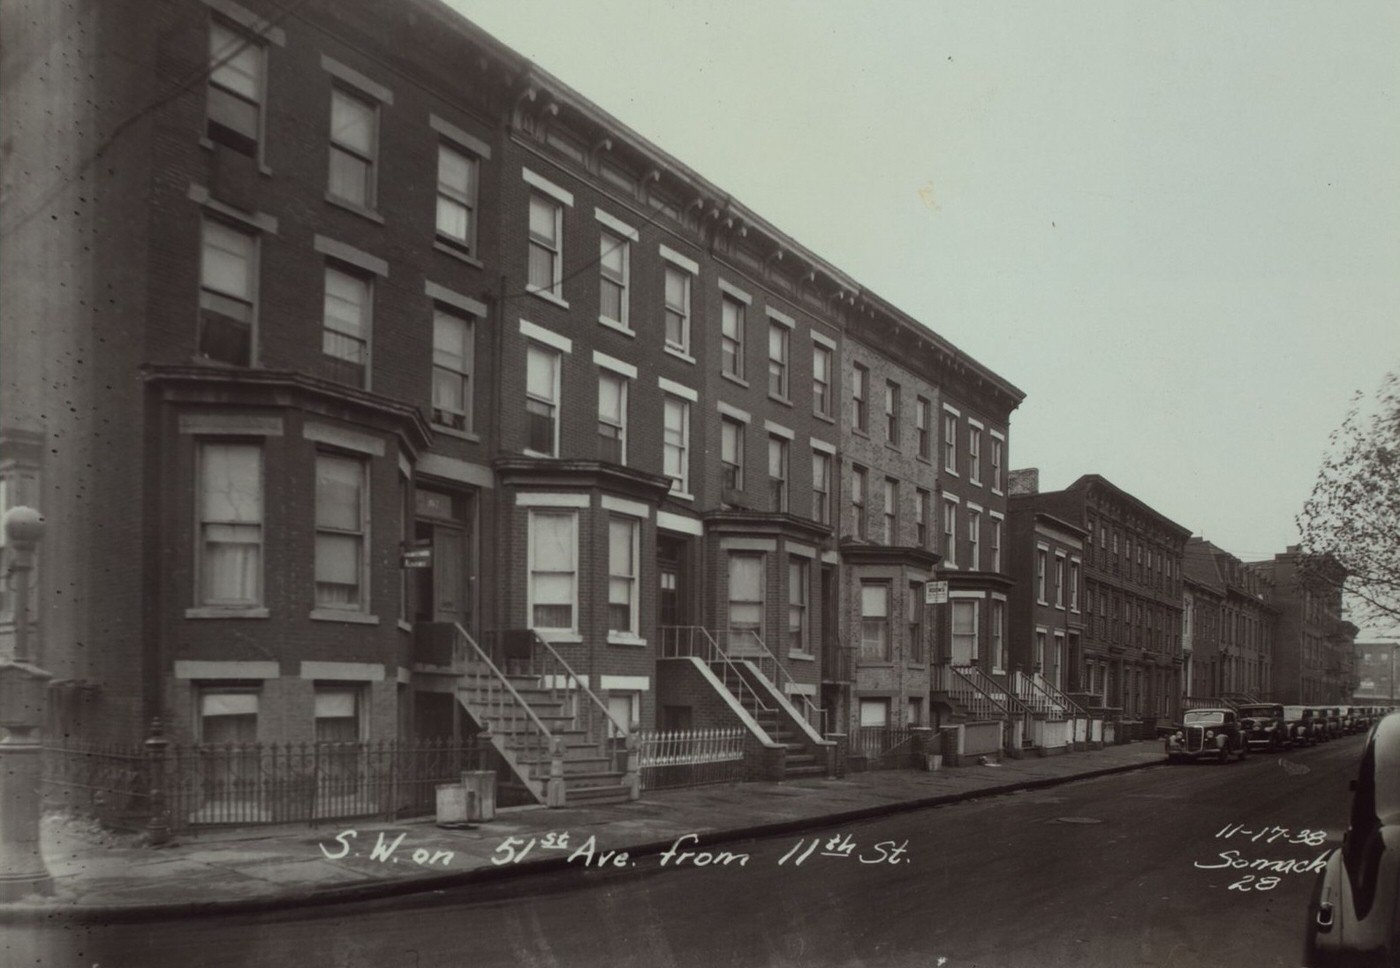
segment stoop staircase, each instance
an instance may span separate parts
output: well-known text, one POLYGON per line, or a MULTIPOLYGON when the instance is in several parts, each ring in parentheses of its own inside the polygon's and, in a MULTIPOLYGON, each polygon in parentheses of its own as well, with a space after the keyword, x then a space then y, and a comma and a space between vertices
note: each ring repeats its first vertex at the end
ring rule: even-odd
POLYGON ((1006 741, 1008 745, 1015 742, 1016 746, 1006 751, 1014 755, 1021 755, 1032 747, 1031 730, 1032 712, 1007 686, 999 682, 976 666, 936 665, 934 669, 933 698, 949 706, 955 722, 1003 721, 1007 727, 1006 741), (1019 740, 1012 739, 1019 734, 1019 740))
POLYGON ((544 804, 551 807, 624 802, 640 796, 634 760, 625 729, 611 718, 606 708, 555 650, 532 630, 504 632, 494 658, 458 625, 454 652, 462 656, 456 697, 508 768, 510 777, 499 785, 502 800, 544 804))
POLYGON ((702 660, 732 697, 748 712, 769 740, 785 748, 783 779, 827 775, 826 756, 813 741, 812 734, 803 728, 799 716, 808 724, 815 720, 821 722, 822 711, 807 696, 789 691, 786 697, 776 682, 794 683, 792 678, 758 636, 748 631, 728 649, 720 643, 729 641, 728 631, 714 631, 699 627, 667 627, 664 631, 664 658, 693 656, 702 660))

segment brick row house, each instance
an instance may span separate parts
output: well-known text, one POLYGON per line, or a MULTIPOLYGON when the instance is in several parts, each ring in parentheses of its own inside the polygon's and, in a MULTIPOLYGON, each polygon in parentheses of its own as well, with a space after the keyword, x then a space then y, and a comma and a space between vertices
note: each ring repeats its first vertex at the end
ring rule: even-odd
POLYGON ((1178 716, 1182 684, 1183 555, 1191 532, 1099 475, 1084 475, 1062 491, 1040 492, 1037 472, 1016 473, 1011 494, 1026 501, 1017 505, 1047 513, 1083 531, 1083 645, 1077 654, 1070 649, 1068 689, 1090 704, 1120 711, 1125 719, 1142 723, 1169 722, 1178 716))
MULTIPOLYGON (((59 735, 138 742, 158 717, 175 743, 318 743, 486 735, 535 800, 631 796, 614 753, 635 731, 740 728, 751 775, 789 776, 840 769, 843 739, 867 731, 986 726, 987 750, 1021 752, 1079 693, 1131 717, 1166 716, 1180 688, 1183 529, 1094 475, 1053 494, 1012 497, 1009 423, 1022 391, 436 0, 309 0, 288 14, 269 0, 112 0, 99 6, 28 1, 5 7, 6 56, 21 66, 0 92, 0 110, 24 136, 5 140, 0 504, 35 504, 49 517, 32 620, 53 678, 51 728, 59 735), (587 746, 561 789, 545 775, 557 744, 587 746)), ((13 634, 13 611, 0 614, 0 649, 13 634)))
POLYGON ((1359 628, 1344 618, 1342 590, 1346 572, 1332 559, 1310 557, 1293 545, 1269 560, 1250 563, 1245 567, 1259 578, 1266 602, 1276 616, 1272 634, 1275 649, 1271 698, 1278 702, 1312 704, 1338 704, 1350 702, 1358 681, 1355 640, 1359 628))
POLYGON ((1234 695, 1263 698, 1273 687, 1275 609, 1267 603, 1266 588, 1261 575, 1236 557, 1201 537, 1192 537, 1185 547, 1184 572, 1192 587, 1192 619, 1203 634, 1193 648, 1193 662, 1198 678, 1186 680, 1188 695, 1205 697, 1234 695))
POLYGON ((138 740, 157 716, 178 742, 328 741, 464 734, 490 717, 490 690, 465 671, 546 655, 615 732, 739 723, 755 728, 761 757, 829 768, 831 735, 864 723, 929 724, 930 661, 954 653, 968 661, 1000 650, 1008 579, 1002 553, 1008 420, 1022 393, 565 86, 437 3, 307 3, 286 17, 269 3, 192 0, 161 5, 152 31, 105 8, 32 6, 17 57, 55 44, 95 67, 89 79, 40 60, 4 91, 7 111, 43 135, 11 144, 10 169, 72 171, 19 215, 6 259, 6 400, 6 500, 40 505, 55 524, 42 552, 39 616, 61 734, 138 740), (926 610, 918 592, 940 574, 955 585, 952 610, 926 610), (77 221, 50 220, 46 205, 73 206, 77 221), (78 264, 70 285, 48 284, 78 264))

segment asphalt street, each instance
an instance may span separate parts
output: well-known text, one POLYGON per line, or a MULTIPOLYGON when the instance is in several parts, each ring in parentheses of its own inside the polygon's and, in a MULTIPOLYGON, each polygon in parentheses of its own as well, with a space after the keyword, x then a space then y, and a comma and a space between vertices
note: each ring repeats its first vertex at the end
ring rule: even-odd
POLYGON ((608 844, 572 837, 568 870, 446 892, 256 916, 228 916, 161 923, 64 925, 41 929, 10 952, 15 965, 327 968, 461 966, 919 966, 923 968, 1048 968, 1052 966, 1297 967, 1314 861, 1340 842, 1349 803, 1348 786, 1363 739, 1357 735, 1316 748, 1233 763, 1163 766, 783 837, 716 844, 681 842, 668 854, 619 858, 608 844))

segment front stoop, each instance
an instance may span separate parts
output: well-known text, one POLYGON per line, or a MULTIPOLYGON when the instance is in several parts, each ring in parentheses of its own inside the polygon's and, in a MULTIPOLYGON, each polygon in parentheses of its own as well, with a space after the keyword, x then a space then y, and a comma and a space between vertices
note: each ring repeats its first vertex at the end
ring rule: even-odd
POLYGON ((554 776, 552 757, 542 756, 529 740, 535 733, 528 723, 516 721, 516 725, 528 727, 518 735, 507 723, 493 723, 489 710, 473 701, 481 691, 480 685, 472 680, 474 673, 468 671, 457 691, 459 701, 479 726, 490 729, 491 742, 513 773, 515 782, 502 782, 502 791, 553 807, 586 803, 591 804, 622 803, 636 798, 623 772, 615 769, 613 758, 600 752, 598 745, 582 730, 566 728, 574 719, 566 713, 566 704, 559 692, 540 687, 538 676, 507 675, 506 679, 556 741, 563 744, 562 773, 554 776))
POLYGON ((760 714, 757 721, 772 740, 784 748, 783 767, 783 779, 826 776, 827 770, 824 756, 820 757, 801 741, 798 734, 787 722, 781 711, 760 714))

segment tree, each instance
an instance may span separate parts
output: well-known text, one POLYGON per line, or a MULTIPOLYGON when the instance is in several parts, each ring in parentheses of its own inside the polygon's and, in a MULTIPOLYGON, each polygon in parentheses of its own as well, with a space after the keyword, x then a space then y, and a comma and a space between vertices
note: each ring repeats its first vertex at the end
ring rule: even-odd
MULTIPOLYGON (((1387 374, 1371 403, 1358 394, 1342 425, 1332 434, 1313 490, 1296 520, 1302 536, 1302 550, 1322 561, 1329 557, 1346 570, 1343 588, 1350 596, 1357 624, 1400 627, 1400 370, 1387 374)), ((1327 580, 1321 572, 1314 577, 1327 580)))

